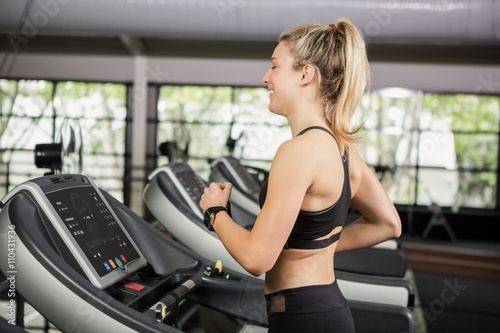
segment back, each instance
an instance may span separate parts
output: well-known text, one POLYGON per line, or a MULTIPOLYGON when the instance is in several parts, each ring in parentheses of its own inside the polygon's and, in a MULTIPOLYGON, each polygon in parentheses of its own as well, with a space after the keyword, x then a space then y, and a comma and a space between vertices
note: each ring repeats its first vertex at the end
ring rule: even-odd
MULTIPOLYGON (((305 141, 303 146, 309 149, 303 154, 306 172, 302 175, 312 174, 311 183, 304 196, 287 244, 279 256, 274 266, 266 275, 266 292, 308 285, 331 283, 334 279, 333 258, 338 238, 350 204, 351 196, 351 191, 349 175, 348 158, 343 159, 336 141, 330 131, 322 127, 312 127, 300 132, 300 139, 305 141), (292 278, 283 279, 284 275, 292 278)), ((265 200, 265 186, 261 194, 261 201, 265 200)))
MULTIPOLYGON (((347 212, 350 206, 351 196, 349 173, 348 150, 342 158, 343 177, 343 184, 340 197, 328 207, 319 211, 312 211, 300 210, 289 238, 285 245, 285 249, 289 248, 302 249, 315 249, 327 247, 334 242, 340 237, 340 233, 336 233, 328 239, 318 240, 317 239, 327 235, 335 228, 339 226, 343 226, 347 212)), ((265 201, 268 183, 266 181, 263 185, 259 197, 260 206, 262 207, 265 201)), ((333 134, 328 130, 323 127, 317 126, 313 126, 305 129, 297 135, 301 135, 310 130, 322 130, 329 134, 336 140, 333 134)))

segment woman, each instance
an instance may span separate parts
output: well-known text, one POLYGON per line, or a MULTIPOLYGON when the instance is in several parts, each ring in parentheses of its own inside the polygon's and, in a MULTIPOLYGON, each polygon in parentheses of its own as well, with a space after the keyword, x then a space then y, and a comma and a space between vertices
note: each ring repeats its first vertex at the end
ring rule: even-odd
POLYGON ((200 202, 202 209, 210 213, 209 227, 214 229, 231 255, 250 273, 259 276, 265 273, 265 292, 268 305, 269 332, 355 332, 351 314, 335 280, 333 253, 369 247, 389 239, 400 237, 401 223, 397 212, 380 183, 362 159, 355 148, 357 128, 351 129, 351 119, 369 79, 369 70, 364 41, 356 28, 345 18, 330 25, 308 24, 291 28, 283 32, 271 58, 271 66, 262 79, 268 88, 270 97, 269 110, 287 118, 293 137, 279 147, 271 166, 268 179, 261 190, 261 210, 251 232, 235 223, 224 208, 230 197, 232 185, 212 183, 204 192, 200 202), (361 218, 344 228, 343 224, 351 202, 361 214, 361 218))

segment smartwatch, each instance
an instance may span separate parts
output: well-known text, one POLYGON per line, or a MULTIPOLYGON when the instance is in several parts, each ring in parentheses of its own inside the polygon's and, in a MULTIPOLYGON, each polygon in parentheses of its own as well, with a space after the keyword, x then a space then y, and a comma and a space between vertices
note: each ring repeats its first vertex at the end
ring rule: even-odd
POLYGON ((221 211, 226 211, 231 218, 231 216, 230 203, 228 202, 226 207, 220 206, 216 206, 207 208, 204 214, 204 219, 203 221, 205 225, 209 231, 214 231, 213 225, 214 225, 216 217, 216 214, 220 212, 221 211))

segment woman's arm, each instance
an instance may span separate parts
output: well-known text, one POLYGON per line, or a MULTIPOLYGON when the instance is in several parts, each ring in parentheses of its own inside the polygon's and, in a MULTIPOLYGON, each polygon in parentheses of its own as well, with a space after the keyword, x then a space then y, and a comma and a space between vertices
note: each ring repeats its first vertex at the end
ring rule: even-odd
POLYGON ((398 238, 401 234, 401 222, 398 214, 394 206, 383 187, 375 175, 362 159, 356 149, 351 145, 349 149, 350 158, 352 201, 353 206, 358 210, 362 217, 344 228, 336 250, 336 252, 348 251, 373 246, 389 239, 398 238))
MULTIPOLYGON (((225 211, 217 214, 214 228, 225 247, 240 265, 253 275, 259 276, 270 270, 274 265, 292 229, 301 206, 305 194, 311 182, 313 172, 308 170, 309 166, 304 166, 301 154, 301 145, 288 141, 281 145, 276 154, 269 175, 268 190, 265 203, 261 210, 251 231, 245 229, 233 221, 225 211)), ((211 206, 225 205, 229 197, 231 188, 230 183, 222 184, 212 183, 205 191, 200 202, 200 207, 204 210, 211 206)))

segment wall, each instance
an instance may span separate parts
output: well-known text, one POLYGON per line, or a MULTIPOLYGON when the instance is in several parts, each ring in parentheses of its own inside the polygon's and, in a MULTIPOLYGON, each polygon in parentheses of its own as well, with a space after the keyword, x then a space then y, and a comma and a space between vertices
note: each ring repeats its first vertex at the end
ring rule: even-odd
MULTIPOLYGON (((418 89, 435 92, 500 93, 500 66, 470 65, 419 64, 413 63, 380 63, 376 62, 371 64, 373 75, 373 81, 372 88, 395 86, 418 89)), ((4 78, 27 78, 77 80, 120 81, 127 81, 132 82, 134 78, 134 58, 119 56, 90 56, 39 54, 16 54, 10 53, 7 58, 0 76, 4 78)), ((192 58, 147 58, 146 72, 150 83, 186 83, 224 85, 260 85, 262 76, 269 66, 269 62, 265 60, 200 59, 192 58)), ((0 59, 4 60, 5 54, 0 53, 0 59)))

